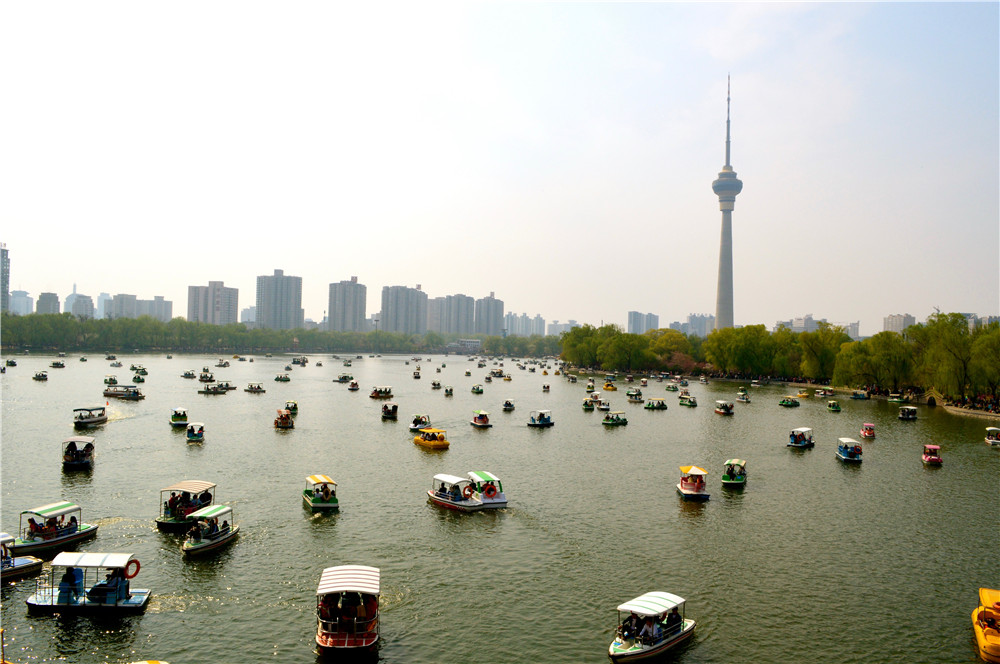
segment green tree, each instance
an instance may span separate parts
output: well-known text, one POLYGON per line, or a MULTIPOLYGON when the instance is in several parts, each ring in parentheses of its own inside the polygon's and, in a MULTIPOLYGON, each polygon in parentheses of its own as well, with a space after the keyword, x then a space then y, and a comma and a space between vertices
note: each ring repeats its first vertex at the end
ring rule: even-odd
POLYGON ((820 322, 816 331, 812 332, 804 332, 799 335, 799 341, 802 351, 801 371, 804 375, 813 379, 823 381, 832 378, 837 355, 842 345, 851 342, 850 338, 841 327, 832 326, 824 322, 820 322))

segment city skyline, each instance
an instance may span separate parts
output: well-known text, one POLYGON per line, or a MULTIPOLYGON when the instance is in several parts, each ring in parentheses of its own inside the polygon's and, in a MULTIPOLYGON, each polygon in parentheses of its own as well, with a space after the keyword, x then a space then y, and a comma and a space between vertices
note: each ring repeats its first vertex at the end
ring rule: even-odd
POLYGON ((998 204, 998 5, 994 4, 656 4, 402 5, 387 18, 374 7, 334 7, 308 2, 293 12, 268 12, 262 4, 221 2, 205 8, 195 22, 182 10, 114 2, 96 7, 59 6, 57 22, 42 6, 5 5, 0 54, 20 65, 0 71, 0 79, 13 102, 0 109, 6 136, 0 172, 7 185, 1 238, 11 257, 10 290, 88 294, 128 291, 145 298, 161 295, 183 314, 187 286, 221 279, 252 304, 255 277, 276 267, 302 277, 304 316, 319 322, 327 308, 329 285, 354 275, 368 284, 367 312, 378 311, 381 286, 419 283, 431 295, 499 293, 510 311, 626 327, 629 310, 656 312, 664 326, 693 312, 712 312, 717 293, 718 201, 705 182, 718 168, 726 75, 733 74, 733 138, 742 177, 750 180, 733 233, 734 325, 771 324, 810 312, 832 321, 859 321, 863 336, 880 332, 884 316, 907 311, 921 321, 936 309, 995 314, 1000 298, 998 204), (243 30, 227 30, 236 15, 243 30))

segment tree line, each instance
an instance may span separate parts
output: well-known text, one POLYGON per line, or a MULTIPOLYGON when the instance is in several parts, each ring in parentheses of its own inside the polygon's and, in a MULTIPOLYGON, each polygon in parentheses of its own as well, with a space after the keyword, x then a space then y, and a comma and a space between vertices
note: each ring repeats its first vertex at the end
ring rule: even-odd
MULTIPOLYGON (((382 353, 443 352, 448 344, 456 340, 459 335, 447 335, 431 332, 422 335, 387 332, 338 332, 300 329, 292 330, 250 329, 239 323, 221 326, 175 318, 166 323, 150 317, 107 319, 80 319, 69 313, 19 316, 4 313, 0 319, 0 342, 5 349, 118 352, 122 350, 233 353, 296 352, 355 352, 382 353)), ((507 337, 470 335, 482 342, 482 352, 496 355, 529 356, 558 355, 559 339, 555 337, 507 337)))
POLYGON ((578 327, 562 335, 562 358, 573 365, 605 370, 628 371, 715 372, 738 377, 812 381, 898 392, 910 388, 921 389, 933 387, 946 396, 960 401, 971 395, 988 395, 995 401, 1000 395, 1000 324, 970 328, 968 321, 961 313, 934 314, 926 322, 909 327, 903 334, 885 331, 860 341, 852 341, 843 328, 823 323, 814 331, 797 333, 783 327, 771 333, 762 325, 716 330, 703 339, 668 329, 651 330, 641 335, 625 333, 616 325, 578 327))

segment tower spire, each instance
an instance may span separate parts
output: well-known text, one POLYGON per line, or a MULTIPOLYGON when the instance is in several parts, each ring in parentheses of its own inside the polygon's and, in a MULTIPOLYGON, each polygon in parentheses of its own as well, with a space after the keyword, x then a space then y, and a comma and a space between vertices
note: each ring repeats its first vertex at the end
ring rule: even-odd
POLYGON ((725 166, 729 167, 731 166, 730 157, 730 103, 731 99, 730 94, 730 78, 727 74, 727 111, 726 134, 726 147, 725 166))

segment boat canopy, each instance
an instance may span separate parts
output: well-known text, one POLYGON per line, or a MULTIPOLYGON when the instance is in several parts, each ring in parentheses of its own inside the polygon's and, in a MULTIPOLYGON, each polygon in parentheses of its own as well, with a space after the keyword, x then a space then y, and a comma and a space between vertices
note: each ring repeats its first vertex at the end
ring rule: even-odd
POLYGON ((859 446, 860 444, 859 442, 851 438, 846 437, 838 438, 838 442, 843 445, 852 446, 859 446))
POLYGON ((663 402, 664 400, 663 398, 655 397, 651 397, 646 400, 649 402, 663 402))
POLYGON ((716 400, 716 404, 719 405, 724 405, 729 406, 733 405, 732 403, 726 400, 716 400))
POLYGON ((285 409, 277 409, 277 412, 279 416, 290 416, 291 414, 289 410, 285 409))
POLYGON ((188 514, 188 519, 204 519, 215 518, 232 513, 232 509, 230 506, 222 504, 215 505, 210 505, 188 514))
POLYGON ((993 606, 995 602, 1000 602, 1000 590, 987 588, 980 588, 979 591, 980 606, 993 606))
POLYGON ((378 568, 358 565, 344 565, 326 568, 322 573, 317 592, 318 596, 336 592, 358 592, 378 596, 380 589, 380 572, 378 568))
POLYGON ((211 482, 195 480, 186 480, 167 487, 162 489, 161 492, 174 491, 186 492, 198 494, 202 493, 207 490, 211 490, 216 488, 216 484, 211 482))
POLYGON ((446 430, 429 427, 428 428, 424 428, 420 429, 421 432, 428 433, 439 433, 443 434, 446 433, 446 430))
POLYGON ((487 411, 483 410, 478 410, 474 411, 474 414, 478 416, 488 416, 489 414, 487 411))
POLYGON ((905 412, 914 411, 914 412, 917 410, 915 406, 901 406, 899 410, 902 412, 907 411, 905 412))
POLYGON ((471 471, 467 474, 473 481, 482 482, 500 482, 499 478, 493 474, 487 471, 471 471))
POLYGON ((182 407, 177 407, 173 409, 173 413, 176 414, 186 414, 186 408, 182 407))
POLYGON ((934 450, 932 451, 937 451, 941 449, 939 445, 930 444, 926 444, 925 446, 924 444, 924 449, 929 451, 934 450))
POLYGON ((1000 432, 1000 428, 996 427, 986 427, 986 431, 989 432, 1000 432))
POLYGON ((550 415, 552 411, 548 410, 539 410, 537 411, 533 411, 533 414, 537 414, 539 416, 543 416, 550 415))
POLYGON ((609 414, 609 416, 614 415, 624 415, 625 413, 625 411, 610 411, 609 414))
POLYGON ((29 510, 25 510, 20 513, 23 515, 32 514, 46 519, 81 511, 81 507, 71 502, 63 501, 46 505, 29 510))
POLYGON ((730 459, 725 462, 725 465, 732 465, 745 466, 747 462, 741 459, 737 459, 733 458, 735 459, 730 459))
POLYGON ((866 423, 868 422, 864 423, 863 424, 863 428, 873 428, 876 426, 872 423, 866 423))
POLYGON ((662 592, 650 592, 618 606, 618 612, 633 612, 642 617, 660 615, 684 604, 685 599, 673 594, 662 592))
POLYGON ((440 481, 448 484, 452 485, 464 482, 469 482, 469 479, 447 474, 442 473, 434 476, 434 480, 440 481))
POLYGON ((691 465, 693 466, 681 466, 679 467, 682 473, 686 475, 701 475, 705 476, 709 473, 707 471, 699 467, 691 465))
POLYGON ((105 406, 101 405, 103 406, 99 406, 87 408, 75 408, 72 412, 86 412, 88 413, 96 411, 101 411, 105 410, 105 406))
POLYGON ((312 485, 325 484, 329 484, 336 485, 336 483, 333 479, 326 475, 311 475, 306 477, 306 481, 312 485))
POLYGON ((828 405, 838 405, 838 401, 834 400, 829 400, 828 403, 828 405))
POLYGON ((74 436, 68 438, 63 441, 63 446, 67 445, 72 442, 73 443, 85 445, 93 442, 96 440, 92 437, 82 436, 74 436))
POLYGON ((802 427, 798 428, 792 429, 792 433, 800 434, 810 434, 812 433, 812 429, 807 427, 802 427))
POLYGON ((133 558, 133 553, 69 552, 60 552, 52 561, 52 566, 92 568, 106 568, 110 569, 125 568, 133 558))
POLYGON ((195 429, 200 428, 204 428, 204 423, 200 422, 189 422, 188 424, 188 428, 193 428, 195 429))
POLYGON ((297 402, 293 400, 287 400, 286 403, 286 408, 290 410, 293 407, 297 407, 297 402))

